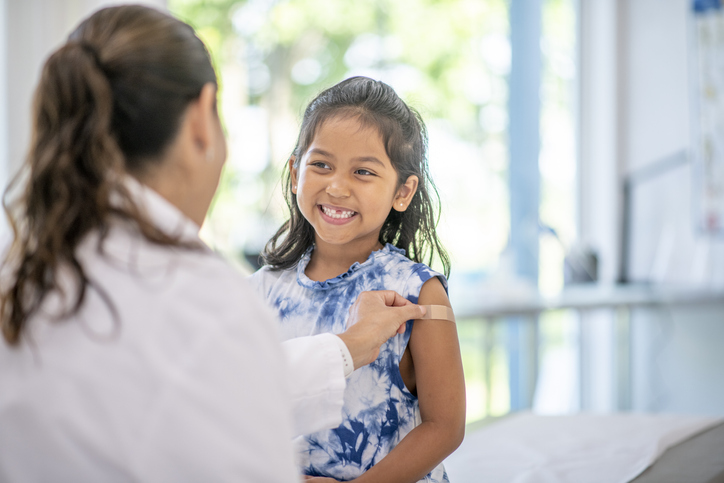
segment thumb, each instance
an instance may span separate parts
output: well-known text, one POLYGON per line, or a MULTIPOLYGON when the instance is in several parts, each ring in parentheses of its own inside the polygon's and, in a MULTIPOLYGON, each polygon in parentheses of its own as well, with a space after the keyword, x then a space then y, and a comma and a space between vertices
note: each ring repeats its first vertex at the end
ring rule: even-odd
POLYGON ((395 312, 401 317, 404 317, 404 321, 418 319, 425 315, 426 309, 422 306, 410 303, 409 305, 394 307, 395 312))

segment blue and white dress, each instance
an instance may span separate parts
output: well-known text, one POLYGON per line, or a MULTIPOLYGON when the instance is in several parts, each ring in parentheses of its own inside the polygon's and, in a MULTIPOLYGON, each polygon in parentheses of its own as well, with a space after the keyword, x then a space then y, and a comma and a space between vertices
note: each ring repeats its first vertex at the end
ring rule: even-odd
MULTIPOLYGON (((349 377, 344 397, 343 422, 338 428, 322 431, 305 436, 299 446, 298 460, 304 474, 329 477, 344 481, 356 478, 380 461, 413 429, 421 423, 418 400, 405 386, 399 371, 399 364, 410 338, 413 322, 408 320, 405 332, 392 338, 381 347, 379 358, 371 364, 357 370, 349 377)), ((312 248, 308 250, 295 268, 281 271, 274 271, 265 266, 252 276, 252 280, 270 305, 278 311, 283 339, 326 333, 340 333, 346 330, 350 308, 361 292, 372 290, 394 290, 412 302, 417 302, 423 283, 437 276, 447 289, 445 277, 421 263, 416 263, 407 258, 403 250, 388 244, 383 248, 372 253, 364 263, 354 263, 347 272, 323 282, 313 281, 304 274, 310 259, 312 248)), ((438 483, 449 481, 444 468, 441 463, 420 481, 438 483)))

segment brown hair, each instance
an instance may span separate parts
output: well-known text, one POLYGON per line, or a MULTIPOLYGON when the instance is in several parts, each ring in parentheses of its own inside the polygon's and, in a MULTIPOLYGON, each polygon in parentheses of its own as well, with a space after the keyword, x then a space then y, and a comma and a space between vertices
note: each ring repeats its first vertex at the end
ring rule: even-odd
MULTIPOLYGON (((26 162, 5 193, 3 203, 14 233, 14 240, 4 261, 3 272, 13 274, 0 290, 0 314, 3 335, 10 344, 17 344, 27 321, 38 309, 49 292, 59 289, 59 271, 68 269, 78 286, 77 295, 67 316, 76 313, 82 305, 88 286, 101 290, 87 276, 75 253, 78 244, 91 231, 99 231, 101 242, 108 232, 110 219, 114 217, 134 222, 144 237, 156 244, 173 245, 179 241, 157 229, 141 214, 123 183, 125 173, 140 175, 159 159, 177 133, 182 116, 189 103, 198 96, 206 83, 216 83, 216 77, 207 50, 189 25, 161 12, 144 6, 123 6, 102 9, 83 21, 69 37, 67 43, 51 55, 45 64, 34 96, 32 140, 26 162), (11 190, 22 184, 22 190, 16 200, 9 201, 11 190)), ((106 293, 100 294, 110 303, 106 293)))

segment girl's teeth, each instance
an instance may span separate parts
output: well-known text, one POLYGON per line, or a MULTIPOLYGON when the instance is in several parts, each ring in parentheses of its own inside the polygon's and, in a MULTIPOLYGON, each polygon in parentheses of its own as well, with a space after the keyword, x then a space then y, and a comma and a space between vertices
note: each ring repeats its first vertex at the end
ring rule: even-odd
POLYGON ((352 211, 344 211, 338 212, 334 210, 329 209, 325 207, 322 207, 323 212, 328 216, 334 218, 339 219, 352 217, 351 216, 356 212, 352 211))

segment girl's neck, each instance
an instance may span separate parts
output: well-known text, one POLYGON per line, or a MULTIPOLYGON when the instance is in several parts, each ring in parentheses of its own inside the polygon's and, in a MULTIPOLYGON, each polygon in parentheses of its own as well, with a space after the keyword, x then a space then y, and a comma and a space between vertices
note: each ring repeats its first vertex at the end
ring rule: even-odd
POLYGON ((309 263, 305 269, 305 273, 308 278, 314 281, 323 281, 331 279, 340 275, 348 271, 351 266, 356 262, 362 263, 366 261, 372 252, 383 247, 379 241, 375 240, 374 243, 368 243, 351 246, 351 244, 340 245, 328 244, 321 240, 317 239, 309 263))

